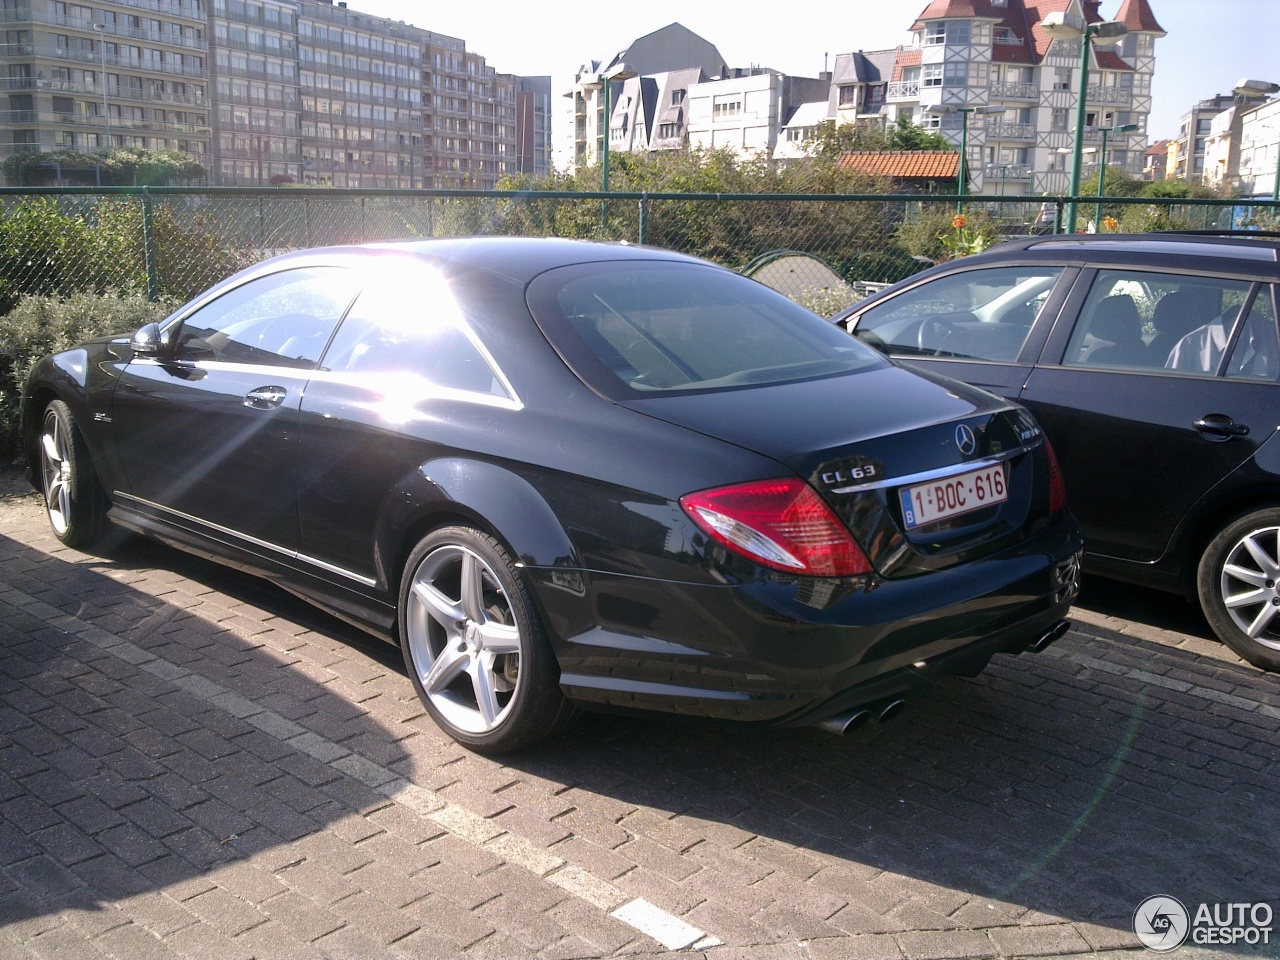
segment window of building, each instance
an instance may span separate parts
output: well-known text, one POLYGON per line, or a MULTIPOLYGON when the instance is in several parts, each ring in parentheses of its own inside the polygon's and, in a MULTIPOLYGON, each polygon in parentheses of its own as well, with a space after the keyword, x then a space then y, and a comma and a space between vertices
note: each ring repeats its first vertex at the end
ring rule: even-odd
POLYGON ((1068 130, 1069 112, 1066 108, 1056 108, 1052 110, 1051 119, 1051 129, 1056 130, 1068 130))
POLYGON ((970 40, 970 23, 964 19, 954 21, 940 21, 929 23, 925 30, 925 45, 939 45, 943 44, 960 45, 968 44, 970 40))
POLYGON ((928 64, 921 67, 920 79, 922 87, 939 87, 943 85, 943 66, 940 64, 928 64))
POLYGON ((851 106, 857 104, 857 97, 858 87, 854 84, 849 84, 845 85, 840 85, 838 89, 838 102, 839 106, 851 106))
POLYGON ((671 105, 679 105, 685 101, 687 93, 687 89, 678 89, 672 91, 671 100, 671 105))
POLYGON ((716 97, 713 102, 713 120, 721 120, 736 116, 742 113, 742 100, 740 94, 721 97, 716 97))

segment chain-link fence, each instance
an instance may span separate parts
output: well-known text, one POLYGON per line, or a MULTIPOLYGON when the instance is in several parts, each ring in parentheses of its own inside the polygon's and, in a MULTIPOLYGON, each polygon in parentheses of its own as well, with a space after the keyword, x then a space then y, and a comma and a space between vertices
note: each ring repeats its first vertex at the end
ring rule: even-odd
MULTIPOLYGON (((953 219, 960 208, 955 197, 544 193, 469 191, 357 191, 293 188, 266 191, 197 188, 43 189, 0 189, 0 314, 8 311, 25 295, 115 291, 144 293, 151 299, 184 300, 239 268, 271 255, 298 248, 369 241, 476 235, 556 236, 645 243, 685 252, 760 276, 822 314, 832 312, 880 285, 903 278, 935 260, 1013 236, 1063 231, 1066 198, 965 198, 963 225, 953 219)), ((1177 229, 1223 230, 1248 225, 1274 226, 1278 207, 1266 201, 1250 207, 1233 200, 1107 199, 1101 203, 1080 201, 1077 228, 1114 230, 1177 229)))

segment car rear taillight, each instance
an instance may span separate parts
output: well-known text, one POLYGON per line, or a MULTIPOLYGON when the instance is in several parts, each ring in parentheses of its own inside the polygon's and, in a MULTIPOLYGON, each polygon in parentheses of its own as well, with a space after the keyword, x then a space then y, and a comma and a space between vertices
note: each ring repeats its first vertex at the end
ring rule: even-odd
POLYGON ((1049 511, 1052 516, 1066 507, 1066 488, 1064 478, 1055 453, 1046 435, 1044 439, 1044 445, 1048 464, 1049 482, 1049 511))
POLYGON ((752 561, 770 568, 804 575, 836 577, 871 573, 871 565, 842 522, 812 488, 798 477, 745 483, 687 494, 679 502, 697 525, 717 542, 752 561))

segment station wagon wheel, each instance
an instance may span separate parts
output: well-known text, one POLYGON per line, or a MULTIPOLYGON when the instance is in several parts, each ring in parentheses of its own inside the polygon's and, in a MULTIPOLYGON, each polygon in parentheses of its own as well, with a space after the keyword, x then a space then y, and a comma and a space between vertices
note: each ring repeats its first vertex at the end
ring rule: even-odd
POLYGON ((93 468, 84 440, 74 416, 63 401, 55 400, 45 409, 40 438, 40 466, 41 486, 45 496, 46 511, 55 536, 64 544, 75 547, 88 545, 101 534, 105 515, 106 499, 93 468))
POLYGON ((518 749, 550 734, 566 723, 573 713, 558 687, 559 673, 537 613, 518 570, 498 541, 472 527, 444 527, 425 538, 411 554, 401 588, 399 620, 402 651, 417 693, 434 720, 457 741, 479 752, 494 753, 518 749))
POLYGON ((1240 656, 1263 669, 1280 670, 1280 509, 1270 508, 1246 515, 1225 527, 1207 548, 1199 564, 1197 585, 1202 608, 1214 632, 1240 656))

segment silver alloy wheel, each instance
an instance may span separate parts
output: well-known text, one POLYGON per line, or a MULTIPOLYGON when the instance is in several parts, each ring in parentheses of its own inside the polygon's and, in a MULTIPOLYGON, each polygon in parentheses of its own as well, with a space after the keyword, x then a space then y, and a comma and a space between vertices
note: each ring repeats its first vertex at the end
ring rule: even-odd
POLYGON ((519 679, 522 639, 508 598, 496 574, 482 558, 463 546, 450 544, 439 547, 425 557, 413 575, 405 618, 407 645, 422 689, 442 718, 452 726, 468 734, 487 734, 502 724, 512 708, 519 679))
POLYGON ((57 535, 64 536, 69 528, 72 508, 72 473, 70 445, 71 440, 54 410, 50 408, 45 414, 41 443, 42 476, 48 514, 52 527, 57 535))
POLYGON ((1280 527, 1269 526, 1248 532, 1232 547, 1223 564, 1220 576, 1220 588, 1222 601, 1231 619, 1240 630, 1256 642, 1271 649, 1280 651, 1280 539, 1280 527))

